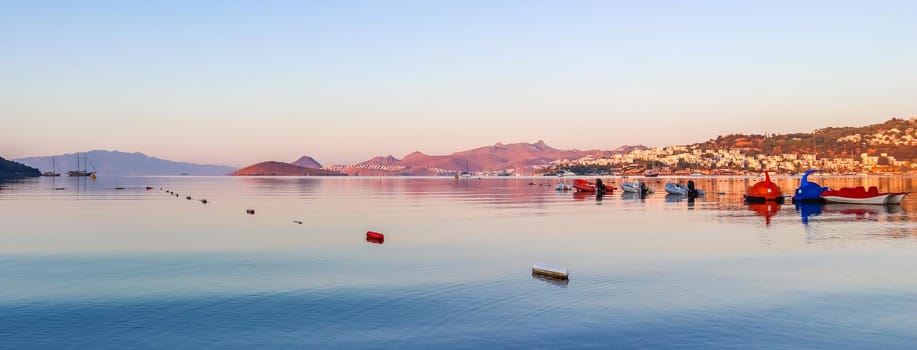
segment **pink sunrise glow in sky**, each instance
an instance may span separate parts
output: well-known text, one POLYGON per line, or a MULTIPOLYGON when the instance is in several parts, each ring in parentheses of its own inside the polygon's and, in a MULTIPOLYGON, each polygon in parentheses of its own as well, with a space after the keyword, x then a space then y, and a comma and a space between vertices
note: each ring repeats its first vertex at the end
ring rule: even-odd
POLYGON ((140 152, 171 160, 242 166, 264 160, 293 161, 305 153, 325 164, 359 162, 377 155, 403 156, 414 150, 438 155, 491 144, 544 140, 556 148, 612 149, 624 144, 658 146, 699 142, 727 133, 803 132, 826 126, 864 125, 917 114, 917 23, 911 17, 917 10, 913 2, 774 1, 770 2, 480 1, 430 2, 203 2, 7 3, 0 15, 0 130, 0 157, 13 158, 100 149, 140 152))

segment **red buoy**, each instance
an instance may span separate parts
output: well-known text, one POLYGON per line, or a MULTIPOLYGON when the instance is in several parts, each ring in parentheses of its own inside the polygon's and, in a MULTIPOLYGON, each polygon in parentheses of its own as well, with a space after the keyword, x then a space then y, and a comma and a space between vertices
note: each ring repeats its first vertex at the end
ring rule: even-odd
POLYGON ((384 239, 384 234, 372 231, 367 231, 366 233, 366 237, 367 241, 370 241, 374 243, 381 243, 384 239))

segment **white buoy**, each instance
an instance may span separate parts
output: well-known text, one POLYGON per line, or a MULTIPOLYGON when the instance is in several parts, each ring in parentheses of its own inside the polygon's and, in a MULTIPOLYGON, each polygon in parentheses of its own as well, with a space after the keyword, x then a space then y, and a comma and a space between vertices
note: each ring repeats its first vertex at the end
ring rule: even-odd
POLYGON ((535 274, 547 276, 555 278, 566 279, 568 278, 569 274, 568 270, 565 268, 547 264, 537 263, 532 265, 532 273, 535 274))

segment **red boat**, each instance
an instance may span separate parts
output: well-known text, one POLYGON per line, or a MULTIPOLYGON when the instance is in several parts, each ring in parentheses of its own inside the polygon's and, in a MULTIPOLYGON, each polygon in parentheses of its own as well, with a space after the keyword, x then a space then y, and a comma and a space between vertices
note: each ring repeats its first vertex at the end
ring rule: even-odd
POLYGON ((821 197, 828 203, 872 204, 880 205, 889 204, 899 204, 906 193, 880 193, 876 186, 872 186, 867 190, 861 185, 856 187, 846 187, 835 190, 830 189, 822 193, 821 197))
MULTIPOLYGON (((576 179, 573 183, 573 187, 580 192, 596 192, 596 187, 594 183, 586 180, 580 179, 576 179)), ((611 193, 614 191, 614 187, 607 184, 603 184, 606 193, 611 193)))
POLYGON ((772 182, 767 171, 764 171, 765 175, 765 180, 757 183, 750 187, 744 197, 746 202, 751 203, 762 203, 769 202, 784 203, 784 196, 779 186, 772 182))

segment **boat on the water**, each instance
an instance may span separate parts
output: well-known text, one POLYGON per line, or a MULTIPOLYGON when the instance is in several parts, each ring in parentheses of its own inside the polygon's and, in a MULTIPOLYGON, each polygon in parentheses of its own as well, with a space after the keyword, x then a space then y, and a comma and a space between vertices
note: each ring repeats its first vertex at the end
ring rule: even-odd
MULTIPOLYGON (((597 188, 597 184, 586 180, 580 179, 576 179, 573 183, 573 187, 580 192, 596 192, 597 188)), ((614 191, 614 187, 610 185, 606 184, 599 184, 600 188, 604 189, 605 193, 611 193, 614 191)))
POLYGON ((555 187, 555 190, 560 191, 566 191, 571 190, 574 188, 564 182, 560 182, 562 183, 558 183, 555 187))
POLYGON ((674 195, 686 195, 689 189, 684 185, 672 182, 666 182, 664 186, 666 193, 674 195))
POLYGON ((694 198, 705 195, 705 192, 701 189, 697 189, 694 185, 694 181, 688 181, 688 185, 683 185, 679 183, 669 182, 665 183, 665 190, 668 194, 675 195, 685 195, 691 198, 694 198))
POLYGON ((765 180, 754 184, 754 185, 749 188, 744 196, 745 202, 750 203, 759 203, 774 202, 782 204, 784 201, 784 197, 782 191, 779 186, 772 182, 767 171, 764 171, 765 175, 765 180))
POLYGON ((86 154, 83 154, 83 159, 81 163, 80 158, 80 154, 81 153, 77 152, 77 158, 78 170, 68 171, 68 176, 75 177, 90 177, 94 178, 96 173, 93 166, 86 156, 86 154), (94 171, 89 171, 89 166, 92 166, 94 171))
POLYGON ((899 204, 907 193, 891 193, 887 192, 881 193, 876 186, 870 186, 868 190, 863 186, 858 186, 854 187, 846 187, 835 190, 828 189, 821 194, 822 198, 828 203, 868 204, 874 205, 899 204))
POLYGON ((637 181, 629 182, 625 181, 620 184, 621 190, 627 193, 639 193, 641 190, 641 182, 637 181))
POLYGON ((57 172, 56 164, 55 161, 55 157, 52 157, 52 171, 42 173, 41 176, 54 177, 62 176, 61 175, 61 173, 57 172))
POLYGON ((823 192, 830 190, 828 187, 823 187, 816 183, 808 181, 808 176, 815 172, 820 171, 815 169, 807 170, 803 175, 799 186, 796 190, 792 199, 793 203, 823 203, 826 201, 822 196, 823 192))

